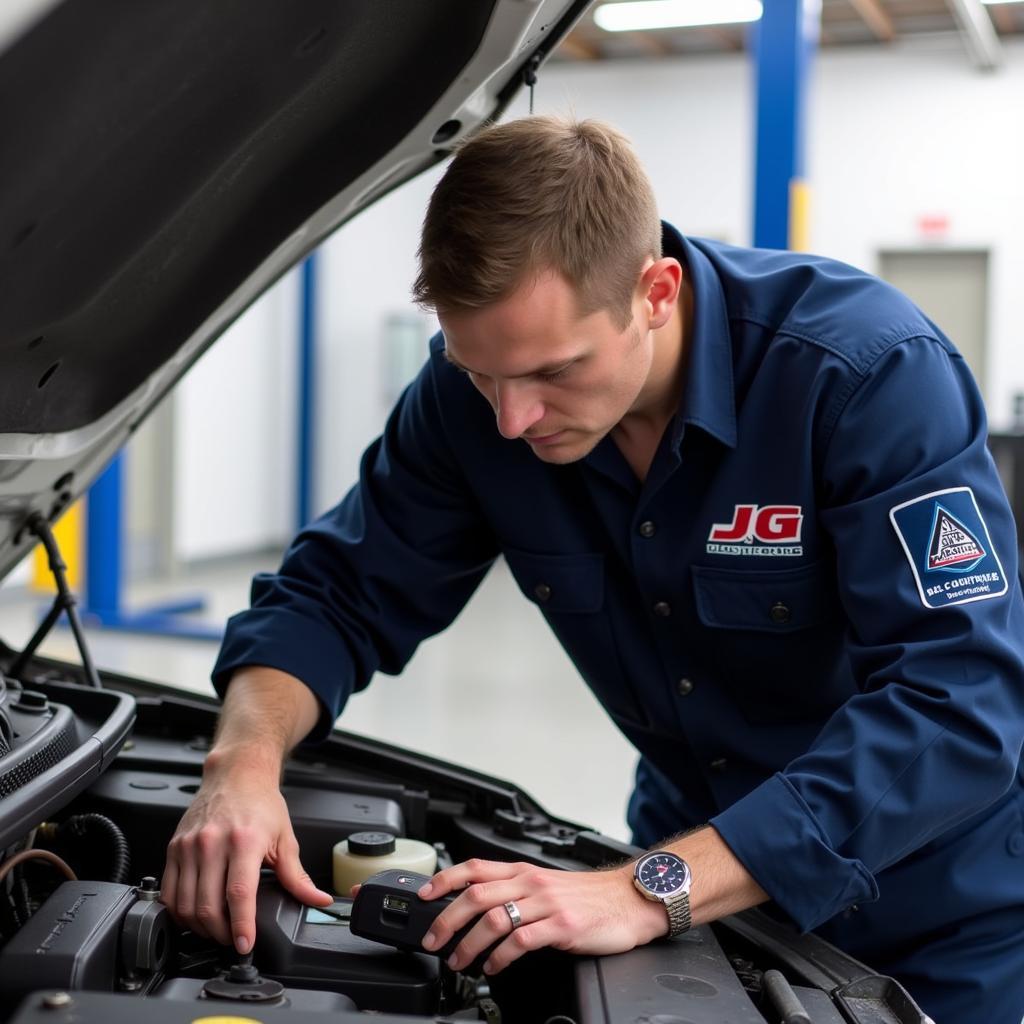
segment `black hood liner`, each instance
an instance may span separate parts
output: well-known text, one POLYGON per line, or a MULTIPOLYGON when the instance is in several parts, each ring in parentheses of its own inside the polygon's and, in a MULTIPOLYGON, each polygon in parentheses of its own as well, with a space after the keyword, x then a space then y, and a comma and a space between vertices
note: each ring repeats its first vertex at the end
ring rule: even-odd
POLYGON ((71 0, 54 11, 0 59, 0 434, 62 432, 93 423, 142 384, 253 271, 269 253, 328 201, 400 142, 433 106, 476 51, 490 17, 494 0, 202 0, 71 0))

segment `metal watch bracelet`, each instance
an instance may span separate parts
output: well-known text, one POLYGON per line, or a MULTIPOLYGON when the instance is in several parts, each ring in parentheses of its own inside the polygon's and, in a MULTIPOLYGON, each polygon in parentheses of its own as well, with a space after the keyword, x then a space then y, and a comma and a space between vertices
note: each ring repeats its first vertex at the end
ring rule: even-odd
POLYGON ((692 922, 689 891, 663 902, 669 916, 669 937, 674 937, 690 929, 692 922))

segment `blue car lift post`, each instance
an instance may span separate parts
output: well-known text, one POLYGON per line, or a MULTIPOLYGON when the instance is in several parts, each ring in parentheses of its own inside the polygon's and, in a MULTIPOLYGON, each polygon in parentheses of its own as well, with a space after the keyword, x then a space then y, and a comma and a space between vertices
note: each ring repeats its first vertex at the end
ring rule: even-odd
POLYGON ((318 262, 316 252, 312 252, 304 262, 301 271, 301 295, 298 415, 298 440, 296 529, 300 529, 310 522, 314 505, 315 451, 314 441, 316 404, 315 383, 318 302, 317 297, 317 280, 318 262))
MULTIPOLYGON (((119 453, 88 492, 86 555, 86 593, 81 615, 85 625, 113 630, 217 641, 223 637, 223 627, 182 619, 183 615, 202 611, 207 604, 202 597, 188 597, 158 605, 143 611, 130 612, 123 609, 121 597, 123 578, 122 549, 123 524, 122 505, 123 454, 119 453)), ((298 455, 298 498, 296 511, 300 526, 309 521, 313 495, 314 365, 316 339, 316 258, 314 253, 302 264, 301 277, 298 455)))
POLYGON ((119 453, 90 489, 88 495, 86 541, 86 592, 81 614, 84 625, 120 631, 163 635, 193 639, 220 640, 222 628, 180 618, 183 614, 203 611, 206 602, 200 597, 191 597, 161 604, 142 611, 130 612, 122 608, 121 595, 123 576, 122 549, 122 494, 123 454, 119 453))
POLYGON ((807 82, 811 61, 816 49, 820 24, 820 0, 764 0, 762 17, 752 28, 752 48, 756 56, 756 149, 753 245, 757 247, 781 249, 806 249, 806 187, 804 183, 805 117, 807 82))

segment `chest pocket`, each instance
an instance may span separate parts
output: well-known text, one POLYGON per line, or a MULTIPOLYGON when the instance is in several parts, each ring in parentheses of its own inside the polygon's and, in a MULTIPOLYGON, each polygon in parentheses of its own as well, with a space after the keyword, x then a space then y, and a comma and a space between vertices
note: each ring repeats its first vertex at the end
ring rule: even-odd
POLYGON ((622 724, 641 725, 646 722, 646 716, 624 669, 621 654, 605 604, 605 573, 604 556, 598 552, 567 555, 546 555, 505 548, 504 554, 512 574, 525 597, 538 606, 555 635, 585 681, 609 714, 622 724))
POLYGON ((851 683, 842 646, 845 625, 830 572, 821 562, 791 569, 757 570, 693 566, 692 573, 696 613, 703 628, 701 646, 713 672, 736 699, 742 712, 753 721, 801 721, 819 717, 847 696, 851 683))
POLYGON ((692 566, 696 603, 699 619, 708 627, 780 634, 806 629, 827 621, 833 608, 834 600, 821 565, 816 563, 787 570, 737 570, 692 566))

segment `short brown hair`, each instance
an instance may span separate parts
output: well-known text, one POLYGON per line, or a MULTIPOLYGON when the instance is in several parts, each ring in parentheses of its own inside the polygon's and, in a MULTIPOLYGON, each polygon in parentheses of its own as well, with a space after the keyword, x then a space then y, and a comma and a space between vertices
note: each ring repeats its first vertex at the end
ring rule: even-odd
POLYGON ((594 120, 574 121, 545 116, 536 116, 490 126, 462 144, 433 193, 424 220, 419 251, 420 270, 412 293, 416 303, 443 312, 483 307, 507 297, 529 276, 550 269, 560 273, 576 288, 582 315, 606 309, 623 329, 631 320, 632 295, 645 259, 661 257, 661 229, 651 183, 626 137, 610 125, 594 120))

